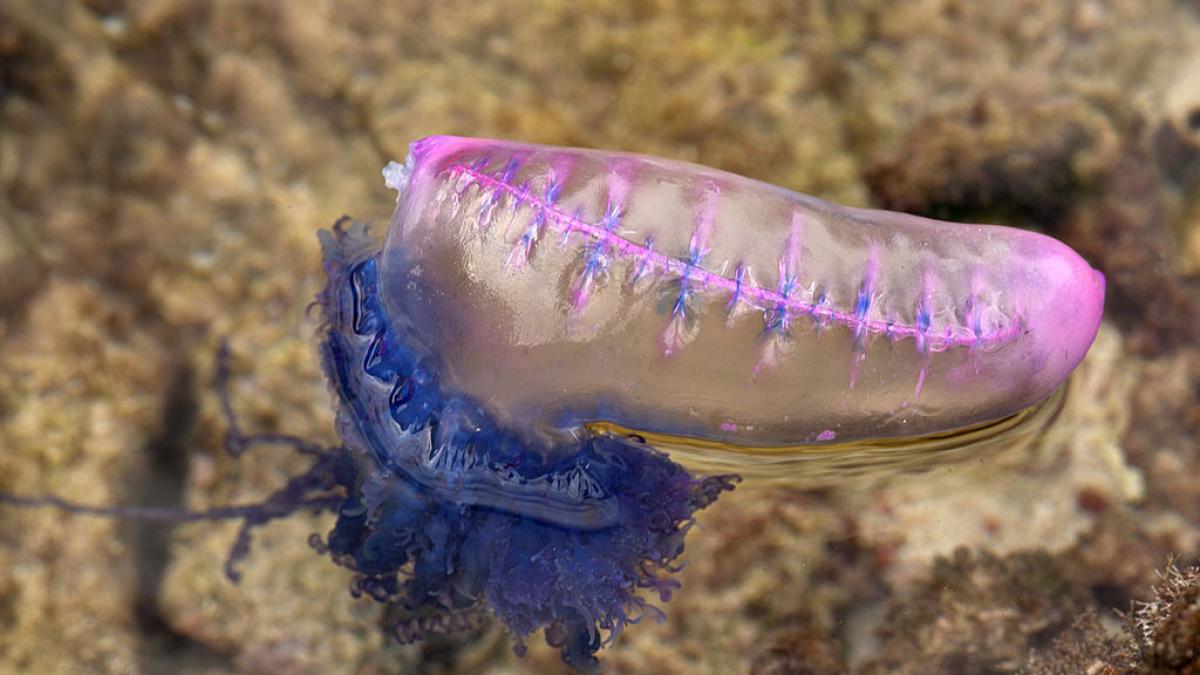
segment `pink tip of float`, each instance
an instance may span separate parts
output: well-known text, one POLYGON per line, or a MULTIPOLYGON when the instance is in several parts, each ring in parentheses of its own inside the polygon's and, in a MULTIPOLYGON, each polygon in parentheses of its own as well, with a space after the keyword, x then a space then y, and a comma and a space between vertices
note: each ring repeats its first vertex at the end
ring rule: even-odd
POLYGON ((1031 337, 1025 341, 1025 362, 1028 368, 1004 376, 1024 378, 1045 395, 1061 384, 1082 360, 1096 336, 1102 316, 1105 294, 1105 278, 1072 249, 1052 238, 1028 232, 1014 232, 1013 236, 1029 242, 1021 246, 1026 263, 1022 272, 1014 277, 1012 291, 1016 296, 1020 307, 1024 333, 1031 337))

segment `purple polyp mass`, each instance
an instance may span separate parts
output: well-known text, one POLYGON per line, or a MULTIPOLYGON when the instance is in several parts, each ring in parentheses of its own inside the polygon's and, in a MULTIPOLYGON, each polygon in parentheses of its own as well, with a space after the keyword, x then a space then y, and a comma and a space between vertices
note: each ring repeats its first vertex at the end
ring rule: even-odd
POLYGON ((323 348, 324 366, 340 402, 338 425, 344 448, 336 479, 349 492, 333 531, 319 547, 357 574, 353 589, 388 604, 396 638, 403 641, 476 627, 488 609, 517 637, 519 654, 525 637, 540 628, 570 666, 587 671, 598 665, 594 653, 629 624, 664 615, 654 603, 666 602, 679 583, 671 578, 695 511, 710 504, 737 479, 729 476, 695 477, 638 438, 584 433, 550 446, 530 447, 518 431, 498 425, 483 402, 447 384, 438 348, 415 339, 415 317, 387 312, 382 299, 400 300, 410 289, 380 284, 378 253, 361 225, 340 226, 322 235, 329 282, 320 299, 329 325, 323 348))

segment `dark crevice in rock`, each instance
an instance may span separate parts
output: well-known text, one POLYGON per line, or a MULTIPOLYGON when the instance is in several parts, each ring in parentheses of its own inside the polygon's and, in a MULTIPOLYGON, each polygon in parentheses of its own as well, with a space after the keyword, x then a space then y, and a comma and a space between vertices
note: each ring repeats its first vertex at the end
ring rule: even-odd
MULTIPOLYGON (((174 629, 165 617, 159 605, 159 595, 171 558, 171 541, 174 523, 137 523, 132 535, 131 547, 135 552, 137 579, 136 618, 143 637, 138 656, 142 672, 160 672, 162 664, 183 662, 199 665, 230 667, 230 661, 214 649, 174 629)), ((188 476, 188 451, 196 424, 198 405, 193 366, 185 357, 187 350, 181 349, 175 354, 170 372, 160 428, 143 449, 145 467, 129 490, 130 501, 139 505, 178 509, 186 509, 185 494, 188 476)))

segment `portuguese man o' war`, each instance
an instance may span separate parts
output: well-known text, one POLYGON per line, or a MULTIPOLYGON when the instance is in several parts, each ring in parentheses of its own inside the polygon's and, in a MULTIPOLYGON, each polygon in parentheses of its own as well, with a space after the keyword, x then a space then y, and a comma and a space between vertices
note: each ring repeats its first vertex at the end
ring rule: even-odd
MULTIPOLYGON (((1064 382, 1096 337, 1103 306, 1104 278, 1068 247, 1048 237, 1006 227, 944 223, 904 214, 847 208, 710 168, 647 156, 466 138, 430 137, 414 143, 407 161, 383 169, 398 201, 382 246, 362 223, 345 220, 320 234, 328 283, 317 299, 324 315, 321 357, 338 404, 339 448, 324 449, 283 437, 230 435, 238 442, 289 442, 314 457, 313 468, 262 504, 184 515, 244 520, 228 571, 248 552, 250 528, 299 508, 336 511, 336 526, 312 544, 355 573, 353 589, 388 605, 400 641, 471 628, 491 612, 518 641, 541 629, 566 663, 585 671, 597 666, 596 652, 645 616, 662 619, 661 604, 680 586, 674 577, 694 516, 745 477, 810 463, 837 471, 905 456, 904 448, 959 449, 1012 441, 1016 432, 1051 419, 1064 382)), ((123 511, 7 496, 8 502, 121 515, 123 511)))

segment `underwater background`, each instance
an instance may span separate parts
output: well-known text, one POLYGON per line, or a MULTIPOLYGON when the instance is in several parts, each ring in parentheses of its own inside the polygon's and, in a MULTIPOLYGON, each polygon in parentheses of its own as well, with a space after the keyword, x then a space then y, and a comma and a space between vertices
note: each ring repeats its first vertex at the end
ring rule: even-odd
MULTIPOLYGON (((269 0, 0 0, 0 491, 58 495, 86 503, 201 508, 259 500, 304 469, 304 459, 269 447, 235 460, 220 447, 227 427, 212 385, 217 344, 228 338, 233 358, 233 401, 243 427, 335 443, 333 409, 315 349, 318 321, 307 309, 324 283, 316 231, 343 215, 385 223, 393 201, 378 172, 419 137, 444 133, 631 151, 699 162, 845 204, 1034 229, 1064 240, 1108 276, 1107 318, 1091 351, 1072 379, 1064 408, 1034 449, 934 465, 920 474, 828 482, 740 486, 701 513, 687 543, 681 590, 664 608, 669 620, 633 626, 599 656, 611 673, 836 673, 1175 672, 1200 668, 1200 575, 1185 571, 1200 560, 1200 3, 1193 0, 817 1, 276 2, 269 0)), ((237 523, 154 526, 41 511, 0 510, 0 673, 568 673, 556 651, 535 637, 520 660, 499 625, 401 647, 384 636, 378 604, 349 595, 350 574, 307 546, 310 532, 328 533, 334 517, 298 514, 258 530, 238 586, 222 574, 237 523)))

